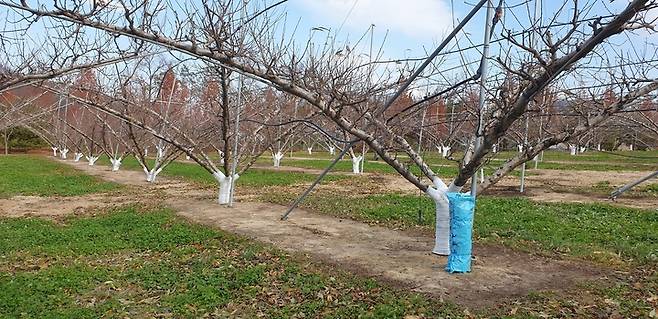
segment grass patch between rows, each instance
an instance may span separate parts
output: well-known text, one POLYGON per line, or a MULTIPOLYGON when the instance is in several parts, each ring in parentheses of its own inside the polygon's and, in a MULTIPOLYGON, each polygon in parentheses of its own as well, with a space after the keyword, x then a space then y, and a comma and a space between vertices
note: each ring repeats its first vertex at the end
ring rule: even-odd
POLYGON ((103 181, 95 177, 87 175, 65 164, 56 162, 40 156, 20 155, 11 155, 9 156, 0 156, 0 197, 9 197, 17 195, 56 196, 72 196, 116 190, 121 186, 114 183, 103 181))

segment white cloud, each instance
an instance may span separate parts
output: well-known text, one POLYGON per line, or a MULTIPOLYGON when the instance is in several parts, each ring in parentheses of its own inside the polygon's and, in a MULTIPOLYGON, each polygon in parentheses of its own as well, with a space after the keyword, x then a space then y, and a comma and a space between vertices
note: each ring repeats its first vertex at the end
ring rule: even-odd
MULTIPOLYGON (((440 38, 451 25, 450 7, 444 0, 358 0, 356 5, 345 23, 344 31, 352 31, 365 32, 371 24, 375 24, 378 30, 388 29, 392 32, 419 39, 440 38)), ((304 8, 318 18, 332 24, 333 29, 338 28, 341 24, 354 4, 355 0, 299 0, 304 8)))

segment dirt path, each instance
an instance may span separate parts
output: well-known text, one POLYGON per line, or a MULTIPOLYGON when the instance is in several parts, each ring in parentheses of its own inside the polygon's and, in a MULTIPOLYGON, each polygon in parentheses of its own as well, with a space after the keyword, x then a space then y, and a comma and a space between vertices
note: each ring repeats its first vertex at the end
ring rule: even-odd
POLYGON ((140 172, 128 171, 112 172, 106 167, 70 162, 66 162, 92 175, 116 182, 138 186, 146 193, 154 191, 162 196, 164 203, 176 210, 178 214, 193 221, 216 227, 272 244, 295 253, 305 253, 323 262, 329 263, 362 275, 375 277, 381 280, 416 291, 427 293, 471 307, 479 307, 499 303, 511 297, 522 296, 532 291, 568 289, 578 282, 599 279, 604 273, 591 265, 550 259, 518 252, 500 246, 478 245, 474 247, 475 260, 472 274, 450 275, 442 270, 447 258, 430 255, 433 238, 427 236, 368 225, 363 223, 297 210, 287 222, 280 221, 279 217, 286 207, 265 203, 240 202, 233 208, 226 208, 214 203, 208 198, 213 195, 211 191, 198 189, 187 183, 162 179, 155 185, 146 185, 140 172))

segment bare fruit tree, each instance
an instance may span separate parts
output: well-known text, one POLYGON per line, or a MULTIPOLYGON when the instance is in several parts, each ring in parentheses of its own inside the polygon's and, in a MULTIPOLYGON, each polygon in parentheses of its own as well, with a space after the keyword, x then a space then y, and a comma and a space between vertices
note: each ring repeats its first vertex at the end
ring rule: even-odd
MULTIPOLYGON (((481 58, 475 53, 469 57, 479 67, 475 73, 455 74, 460 80, 449 80, 441 63, 432 63, 444 50, 448 42, 459 40, 461 29, 488 1, 479 2, 462 22, 421 65, 408 64, 408 68, 393 68, 390 63, 375 63, 381 54, 366 62, 358 55, 362 42, 349 47, 321 46, 314 45, 314 38, 300 44, 284 31, 282 14, 272 5, 218 1, 171 6, 165 1, 134 1, 130 5, 122 1, 111 8, 82 1, 71 1, 55 6, 33 6, 17 1, 0 1, 0 5, 10 8, 26 19, 49 18, 58 32, 74 34, 81 28, 93 30, 106 36, 163 47, 195 60, 213 65, 212 76, 226 82, 228 69, 293 96, 312 107, 351 139, 342 146, 342 156, 357 143, 362 142, 408 181, 429 195, 436 202, 437 240, 434 253, 448 254, 449 234, 446 230, 449 212, 448 193, 461 191, 477 172, 491 159, 493 148, 527 117, 542 107, 541 96, 548 90, 560 96, 581 95, 597 87, 615 85, 618 98, 610 104, 596 105, 587 111, 587 119, 558 131, 524 140, 522 149, 479 182, 474 181, 471 188, 474 195, 490 187, 515 168, 531 160, 547 148, 582 137, 657 89, 658 81, 651 72, 637 72, 637 67, 643 65, 655 70, 656 63, 651 54, 631 53, 617 42, 638 38, 637 32, 651 33, 653 23, 646 12, 656 7, 656 1, 634 0, 621 9, 604 14, 606 7, 594 12, 577 1, 565 1, 562 9, 550 15, 532 15, 532 0, 509 8, 511 14, 503 16, 503 1, 498 2, 498 10, 490 3, 484 43, 473 48, 486 48, 495 41, 499 52, 481 58), (462 153, 456 162, 458 172, 450 182, 445 182, 425 160, 415 146, 418 134, 408 134, 411 122, 417 122, 419 111, 433 98, 459 95, 458 90, 464 94, 480 91, 476 106, 467 109, 463 120, 469 122, 475 133, 462 143, 462 153), (406 92, 417 76, 435 80, 436 94, 393 112, 389 111, 397 97, 406 92), (407 165, 395 156, 399 152, 404 153, 412 165, 407 165), (608 66, 604 68, 590 68, 591 64, 608 66)), ((207 156, 185 151, 213 174, 221 171, 206 160, 207 156)), ((179 148, 200 148, 190 143, 176 142, 179 148)))

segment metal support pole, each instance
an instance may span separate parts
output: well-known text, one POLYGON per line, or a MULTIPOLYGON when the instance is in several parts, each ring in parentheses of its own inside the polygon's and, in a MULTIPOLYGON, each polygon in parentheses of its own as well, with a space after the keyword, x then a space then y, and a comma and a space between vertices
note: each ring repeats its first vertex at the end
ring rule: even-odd
POLYGON ((355 143, 351 142, 346 144, 346 146, 340 153, 331 163, 316 179, 310 187, 306 189, 302 195, 297 198, 285 213, 281 216, 281 220, 287 220, 290 214, 303 200, 320 182, 327 174, 340 160, 348 151, 355 143))
POLYGON ((625 192, 638 185, 650 179, 658 177, 658 171, 655 172, 650 174, 649 175, 632 182, 617 189, 613 192, 611 193, 610 198, 615 199, 625 192))
MULTIPOLYGON (((494 10, 493 3, 488 0, 487 7, 486 20, 483 50, 480 67, 481 71, 480 80, 479 101, 478 108, 479 111, 478 124, 476 132, 476 138, 474 147, 474 151, 478 150, 481 146, 483 141, 482 133, 484 120, 483 118, 486 111, 486 80, 488 68, 488 59, 491 31, 493 23, 492 18, 494 10)), ((471 195, 475 198, 477 194, 477 174, 473 174, 471 178, 471 195)))
POLYGON ((239 152, 239 135, 240 115, 242 107, 242 84, 243 79, 241 73, 238 76, 238 91, 237 102, 236 119, 234 137, 235 139, 233 155, 233 161, 230 174, 230 178, 231 186, 229 194, 229 200, 228 207, 233 207, 236 179, 235 181, 235 176, 237 168, 239 157, 238 150, 239 152))
MULTIPOLYGON (((526 163, 525 161, 522 165, 521 171, 520 182, 520 191, 522 194, 525 190, 525 181, 526 167, 526 163)), ((529 122, 529 118, 526 114, 525 123, 525 128, 523 150, 524 152, 527 151, 528 139, 529 122)))
MULTIPOLYGON (((236 181, 235 177, 238 164, 239 156, 239 132, 240 118, 242 99, 243 79, 243 75, 240 73, 238 73, 238 91, 235 124, 234 139, 235 139, 233 155, 233 160, 229 180, 231 184, 229 191, 229 200, 228 207, 233 207, 234 196, 235 190, 236 181)), ((244 0, 241 4, 240 17, 241 20, 244 20, 246 3, 244 0)), ((240 45, 240 49, 242 49, 242 42, 240 45)), ((223 160, 227 160, 226 158, 223 160)))

